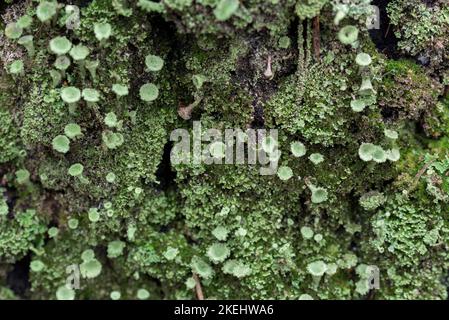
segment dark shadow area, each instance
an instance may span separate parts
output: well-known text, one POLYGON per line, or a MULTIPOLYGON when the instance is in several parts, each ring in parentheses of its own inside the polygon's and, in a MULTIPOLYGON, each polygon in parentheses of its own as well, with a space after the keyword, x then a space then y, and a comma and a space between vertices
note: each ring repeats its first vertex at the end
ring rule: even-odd
POLYGON ((173 146, 173 142, 170 141, 165 144, 164 149, 163 157, 156 172, 157 179, 160 183, 155 186, 156 189, 164 191, 168 189, 172 186, 176 185, 175 181, 176 173, 172 170, 170 158, 171 150, 173 146))
POLYGON ((29 267, 31 259, 30 253, 25 256, 25 257, 18 261, 13 265, 13 269, 7 274, 6 281, 8 287, 18 296, 22 298, 26 298, 26 294, 31 286, 29 280, 29 267))
POLYGON ((398 39, 396 37, 394 33, 393 26, 389 24, 391 23, 387 13, 387 6, 390 0, 373 0, 371 4, 379 7, 380 15, 380 29, 374 29, 369 31, 372 40, 375 44, 377 49, 384 54, 389 58, 394 59, 399 59, 399 54, 397 50, 398 39))
POLYGON ((398 110, 395 109, 387 106, 385 106, 381 108, 381 114, 385 122, 392 122, 396 121, 399 117, 399 113, 398 110))

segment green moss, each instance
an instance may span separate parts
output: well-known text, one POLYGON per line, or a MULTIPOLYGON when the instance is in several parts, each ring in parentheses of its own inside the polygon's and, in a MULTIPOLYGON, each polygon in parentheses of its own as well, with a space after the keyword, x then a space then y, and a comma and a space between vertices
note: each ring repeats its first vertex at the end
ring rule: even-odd
POLYGON ((303 20, 309 18, 309 19, 314 17, 318 15, 325 4, 329 3, 329 0, 302 0, 297 2, 295 9, 297 15, 303 20))
POLYGON ((32 249, 36 251, 41 250, 44 243, 44 234, 47 230, 45 222, 37 215, 36 211, 31 209, 23 212, 18 212, 15 217, 11 219, 3 215, 0 218, 2 220, 1 227, 0 250, 0 254, 6 261, 13 262, 25 256, 28 251, 32 249))
POLYGON ((448 34, 449 21, 447 17, 449 13, 449 8, 441 3, 436 3, 433 5, 427 5, 417 0, 408 1, 400 0, 394 0, 389 3, 387 9, 391 22, 394 27, 396 37, 399 39, 399 48, 410 55, 419 55, 428 60, 429 63, 437 65, 442 62, 447 51, 448 34))
POLYGON ((0 110, 0 145, 2 149, 0 156, 0 163, 5 163, 10 161, 16 158, 20 155, 20 151, 19 138, 17 128, 14 123, 10 113, 6 110, 0 110))
MULTIPOLYGON (((369 1, 338 2, 325 0, 271 0, 231 1, 211 0, 123 1, 95 0, 82 7, 80 28, 67 32, 62 11, 42 29, 36 20, 26 31, 33 36, 35 57, 29 60, 22 47, 5 40, 0 46, 0 57, 6 66, 20 58, 24 63, 24 76, 14 77, 2 71, 0 85, 0 298, 15 299, 15 295, 6 287, 6 274, 13 264, 29 254, 31 290, 25 295, 34 299, 194 299, 195 272, 208 299, 366 299, 368 292, 366 270, 371 264, 379 267, 382 288, 370 291, 370 298, 445 299, 446 293, 448 229, 446 215, 449 203, 447 99, 442 98, 446 67, 445 48, 434 50, 440 41, 444 46, 447 40, 441 5, 412 7, 403 0, 390 1, 389 12, 402 51, 418 55, 433 54, 428 67, 403 58, 392 60, 385 57, 370 39, 364 26, 369 1), (171 130, 182 128, 192 134, 192 122, 200 120, 203 129, 279 129, 279 162, 273 175, 260 176, 261 165, 241 165, 171 164, 171 130), (49 40, 62 36, 89 49, 89 57, 68 65, 58 81, 53 82, 55 55, 48 52, 49 40), (338 31, 350 24, 358 30, 358 41, 350 47, 339 42, 338 31), (312 18, 320 14, 320 58, 314 55, 312 18), (63 153, 53 150, 53 138, 66 134, 70 141, 70 149, 63 153), (85 99, 63 102, 61 92, 70 87, 79 88, 85 99), (80 271, 80 289, 63 290, 69 273, 80 271), (359 95, 362 80, 368 78, 373 87, 369 96, 359 95), (139 94, 143 84, 153 84, 158 90, 149 96, 139 94), (391 150, 400 150, 401 157, 397 162, 387 161, 391 150), (94 30, 94 25, 112 27, 106 35, 94 30), (347 14, 334 25, 334 13, 343 10, 347 14), (414 40, 404 28, 415 28, 418 36, 414 40), (362 61, 360 53, 368 53, 372 61, 362 61), (359 153, 361 145, 373 148, 359 153)), ((33 16, 37 3, 28 1, 23 13, 33 16)), ((275 145, 272 140, 265 140, 260 149, 272 152, 275 145)), ((222 157, 222 143, 217 143, 213 154, 222 157)))
POLYGON ((389 60, 386 65, 385 78, 379 91, 379 105, 384 108, 390 110, 396 114, 396 117, 417 119, 423 112, 431 113, 437 103, 442 87, 437 81, 425 74, 424 70, 420 66, 409 60, 389 60))
POLYGON ((273 34, 285 34, 288 28, 289 21, 293 21, 295 1, 291 0, 269 1, 256 0, 248 4, 243 4, 237 6, 238 2, 233 1, 209 0, 205 0, 199 1, 194 7, 191 0, 173 0, 167 1, 162 4, 154 1, 140 0, 139 4, 142 9, 147 12, 154 12, 162 14, 167 20, 175 22, 179 31, 183 32, 201 34, 211 34, 213 33, 227 35, 230 27, 234 31, 240 31, 267 30, 273 34), (275 16, 271 15, 270 12, 277 12, 275 16))

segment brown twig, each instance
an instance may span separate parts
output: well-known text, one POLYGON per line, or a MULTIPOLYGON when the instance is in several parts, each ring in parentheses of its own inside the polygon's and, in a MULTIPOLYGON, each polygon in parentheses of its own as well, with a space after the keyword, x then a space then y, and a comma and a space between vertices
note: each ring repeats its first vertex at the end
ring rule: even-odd
POLYGON ((321 48, 320 41, 320 19, 319 15, 315 17, 314 17, 312 21, 313 27, 313 45, 314 57, 317 62, 320 60, 320 46, 321 48))
POLYGON ((195 280, 196 286, 195 284, 195 289, 198 301, 199 300, 204 300, 204 296, 201 285, 198 275, 195 273, 193 273, 193 279, 195 280))
POLYGON ((200 98, 187 106, 181 103, 179 103, 178 114, 182 119, 187 120, 191 119, 193 109, 200 103, 202 99, 200 98))

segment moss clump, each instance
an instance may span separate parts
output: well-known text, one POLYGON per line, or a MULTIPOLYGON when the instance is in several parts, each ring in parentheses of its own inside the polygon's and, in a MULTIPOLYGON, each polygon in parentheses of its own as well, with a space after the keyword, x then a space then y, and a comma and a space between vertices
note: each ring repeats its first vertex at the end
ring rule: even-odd
POLYGON ((387 62, 385 73, 387 78, 383 81, 379 94, 379 104, 390 117, 401 118, 418 119, 424 113, 430 113, 437 104, 438 98, 441 93, 442 89, 441 85, 436 81, 427 75, 421 67, 409 60, 403 60, 395 61, 391 60, 387 62))
POLYGON ((430 64, 438 68, 441 63, 447 64, 447 51, 449 31, 449 23, 447 17, 449 13, 449 8, 441 2, 437 1, 430 6, 418 0, 407 1, 403 0, 394 0, 389 3, 387 8, 396 36, 399 40, 399 48, 408 54, 415 56, 419 56, 421 61, 426 64, 430 64))
POLYGON ((5 163, 10 161, 14 159, 19 156, 20 152, 18 131, 17 130, 10 113, 6 110, 0 110, 0 145, 2 149, 0 156, 0 163, 5 163))
POLYGON ((3 215, 0 218, 2 221, 1 227, 0 248, 0 254, 6 261, 11 263, 24 257, 30 248, 32 248, 37 252, 42 249, 44 243, 45 233, 47 229, 46 225, 46 221, 39 217, 35 210, 30 209, 23 212, 17 213, 14 219, 10 219, 3 215))

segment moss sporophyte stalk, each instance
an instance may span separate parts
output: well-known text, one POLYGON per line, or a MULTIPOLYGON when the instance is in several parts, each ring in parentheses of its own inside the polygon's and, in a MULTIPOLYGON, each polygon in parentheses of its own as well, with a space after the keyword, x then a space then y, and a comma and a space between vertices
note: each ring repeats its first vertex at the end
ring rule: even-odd
POLYGON ((108 299, 115 300, 138 299, 286 299, 290 300, 333 299, 448 299, 449 205, 449 8, 445 1, 405 0, 378 1, 360 0, 167 0, 19 1, 7 1, 0 6, 0 299, 108 299))

